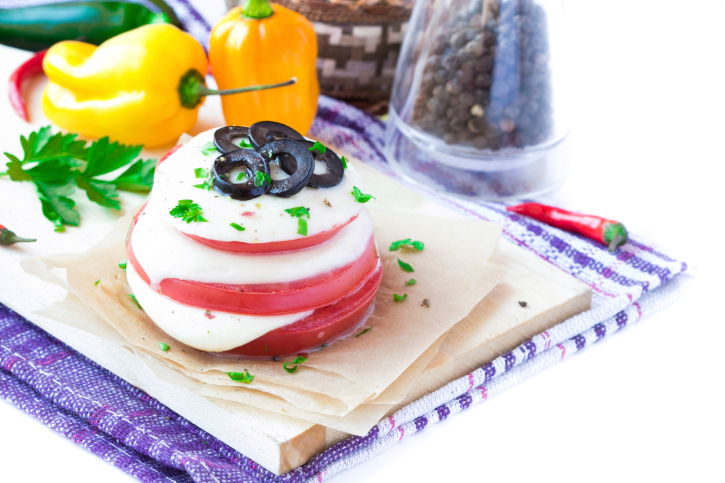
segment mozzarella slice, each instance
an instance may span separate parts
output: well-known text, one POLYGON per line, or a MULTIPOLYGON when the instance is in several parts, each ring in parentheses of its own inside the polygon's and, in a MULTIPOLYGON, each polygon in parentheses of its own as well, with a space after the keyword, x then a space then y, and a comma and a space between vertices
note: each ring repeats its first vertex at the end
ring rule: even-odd
MULTIPOLYGON (((172 278, 208 283, 255 284, 289 282, 319 275, 352 263, 362 256, 373 234, 373 225, 371 217, 365 210, 352 222, 327 242, 307 249, 277 254, 239 254, 221 251, 205 246, 182 235, 168 222, 174 219, 167 213, 162 216, 156 208, 157 193, 154 193, 134 228, 131 241, 135 256, 149 278, 152 287, 156 287, 163 279, 172 278)), ((191 225, 206 223, 192 222, 191 225)))
POLYGON ((258 338, 271 331, 309 317, 314 311, 308 311, 276 316, 254 316, 215 311, 206 311, 205 309, 182 304, 157 293, 147 285, 129 264, 126 271, 128 282, 138 302, 156 325, 173 338, 196 349, 213 352, 221 352, 238 347, 258 338))
MULTIPOLYGON (((192 186, 205 182, 203 178, 196 178, 194 169, 203 168, 211 172, 214 161, 221 153, 215 151, 205 156, 201 151, 207 143, 213 142, 214 128, 194 137, 160 165, 156 170, 153 192, 159 202, 157 206, 160 213, 167 214, 183 199, 191 199, 203 209, 203 216, 209 222, 186 224, 183 220, 169 217, 165 220, 180 231, 212 240, 263 243, 296 239, 305 237, 297 233, 297 219, 286 213, 286 209, 303 206, 310 210, 307 236, 313 236, 344 224, 361 212, 363 205, 356 202, 351 193, 354 186, 364 191, 361 178, 350 163, 341 184, 330 188, 305 188, 297 194, 289 198, 264 195, 248 201, 238 201, 222 195, 213 190, 199 189, 192 186), (246 231, 236 231, 228 225, 233 222, 242 225, 246 231)), ((287 177, 276 164, 271 164, 272 179, 279 179, 287 177)), ((319 162, 314 172, 324 171, 323 165, 319 162)), ((239 171, 233 171, 230 178, 235 179, 239 171)))

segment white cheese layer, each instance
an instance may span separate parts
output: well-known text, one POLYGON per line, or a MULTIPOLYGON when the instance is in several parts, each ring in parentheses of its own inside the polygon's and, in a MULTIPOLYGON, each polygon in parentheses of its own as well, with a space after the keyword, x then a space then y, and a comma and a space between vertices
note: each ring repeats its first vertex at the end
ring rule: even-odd
MULTIPOLYGON (((327 242, 304 250, 273 254, 240 254, 221 251, 203 245, 184 236, 167 222, 170 217, 159 214, 156 192, 140 216, 132 234, 133 253, 149 278, 153 288, 164 279, 171 278, 209 283, 254 284, 289 282, 319 275, 352 263, 362 256, 373 234, 373 222, 366 210, 362 211, 356 220, 344 228, 327 242)), ((192 221, 191 225, 206 224, 192 221)))
POLYGON ((268 332, 303 319, 311 315, 313 311, 274 316, 254 316, 215 311, 208 312, 204 309, 182 304, 161 295, 150 288, 133 269, 129 263, 126 271, 128 282, 138 302, 156 325, 173 338, 196 349, 213 352, 220 352, 236 348, 260 337, 268 332))
MULTIPOLYGON (((153 191, 154 196, 159 202, 158 206, 159 212, 165 215, 165 221, 183 232, 209 239, 223 241, 236 241, 250 243, 264 243, 304 238, 297 233, 298 221, 283 210, 301 206, 309 208, 311 217, 307 222, 309 237, 342 225, 361 212, 362 204, 356 202, 351 193, 354 185, 364 192, 360 176, 349 163, 341 184, 330 188, 304 188, 297 194, 289 198, 264 195, 248 201, 234 200, 213 190, 198 189, 192 186, 205 182, 203 178, 195 178, 195 168, 203 168, 211 172, 214 160, 222 154, 216 151, 205 156, 200 150, 209 142, 213 142, 214 128, 194 137, 163 162, 156 170, 153 191), (191 199, 203 209, 203 217, 209 222, 186 224, 182 219, 169 216, 169 212, 181 199, 191 199), (229 225, 233 222, 243 226, 246 231, 237 231, 229 225)), ((288 177, 274 162, 271 166, 272 179, 280 179, 288 177)), ((315 173, 324 172, 324 164, 317 163, 315 173)), ((231 180, 236 180, 238 171, 232 171, 231 180)))

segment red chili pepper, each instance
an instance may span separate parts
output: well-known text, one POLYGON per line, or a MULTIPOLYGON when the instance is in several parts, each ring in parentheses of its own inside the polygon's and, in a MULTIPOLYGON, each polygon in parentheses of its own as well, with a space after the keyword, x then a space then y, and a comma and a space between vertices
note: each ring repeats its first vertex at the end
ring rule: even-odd
POLYGON ((13 232, 2 225, 0 225, 0 245, 7 246, 20 242, 35 242, 35 239, 28 239, 19 237, 13 232))
POLYGON ((619 222, 595 216, 576 213, 558 208, 537 203, 524 203, 513 206, 508 206, 506 210, 527 216, 560 229, 580 234, 598 242, 608 245, 610 252, 628 241, 628 233, 624 226, 619 222))
POLYGON ((47 51, 46 49, 38 52, 25 62, 18 67, 10 76, 8 92, 10 102, 14 109, 21 118, 27 122, 29 121, 27 113, 25 101, 22 92, 22 87, 24 80, 32 76, 43 72, 43 60, 47 51))

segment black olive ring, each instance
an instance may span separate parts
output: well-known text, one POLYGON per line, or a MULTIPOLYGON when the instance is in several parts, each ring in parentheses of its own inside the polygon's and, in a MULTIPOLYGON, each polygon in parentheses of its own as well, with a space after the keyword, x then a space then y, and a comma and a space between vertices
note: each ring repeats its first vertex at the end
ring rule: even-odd
POLYGON ((292 128, 283 124, 271 121, 263 121, 252 124, 249 128, 249 136, 251 143, 255 149, 259 150, 261 146, 273 141, 283 139, 289 139, 297 141, 306 139, 301 134, 292 128))
POLYGON ((239 145, 235 144, 232 140, 239 138, 246 138, 249 134, 249 128, 240 126, 226 126, 218 129, 214 132, 214 144, 219 151, 225 154, 234 151, 242 149, 239 145))
MULTIPOLYGON (((322 162, 326 167, 326 172, 321 174, 313 174, 307 186, 322 188, 335 186, 342 181, 344 174, 344 168, 340 159, 337 154, 328 147, 324 154, 315 149, 311 153, 315 161, 322 162)), ((296 161, 292 156, 282 155, 279 158, 280 167, 288 174, 295 172, 297 166, 296 161)), ((306 140, 302 141, 296 141, 308 149, 314 146, 314 142, 306 140)))
POLYGON ((273 180, 267 194, 282 197, 289 197, 295 195, 305 187, 308 183, 313 174, 315 165, 314 158, 308 149, 299 142, 288 139, 279 139, 265 144, 259 148, 259 151, 268 161, 279 155, 294 157, 296 169, 292 172, 288 178, 281 180, 273 180))
POLYGON ((269 165, 266 159, 258 153, 252 150, 246 149, 242 149, 223 154, 215 159, 212 170, 213 184, 214 190, 233 199, 240 200, 249 200, 260 196, 269 190, 271 185, 265 180, 261 186, 255 186, 254 181, 257 174, 260 171, 269 176, 269 165), (246 168, 247 179, 245 182, 236 184, 229 181, 228 177, 231 170, 242 165, 246 168))

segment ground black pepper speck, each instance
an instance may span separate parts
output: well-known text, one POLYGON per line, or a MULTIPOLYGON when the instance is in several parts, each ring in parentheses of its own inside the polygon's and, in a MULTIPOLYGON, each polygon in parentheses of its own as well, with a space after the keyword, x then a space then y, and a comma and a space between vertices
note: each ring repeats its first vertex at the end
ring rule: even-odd
POLYGON ((482 149, 497 150, 508 147, 519 148, 542 143, 550 137, 553 128, 547 23, 545 11, 531 0, 512 0, 491 3, 485 26, 482 20, 482 0, 474 0, 467 9, 463 9, 449 25, 437 31, 430 45, 418 96, 414 104, 412 124, 450 144, 460 144, 482 149))

